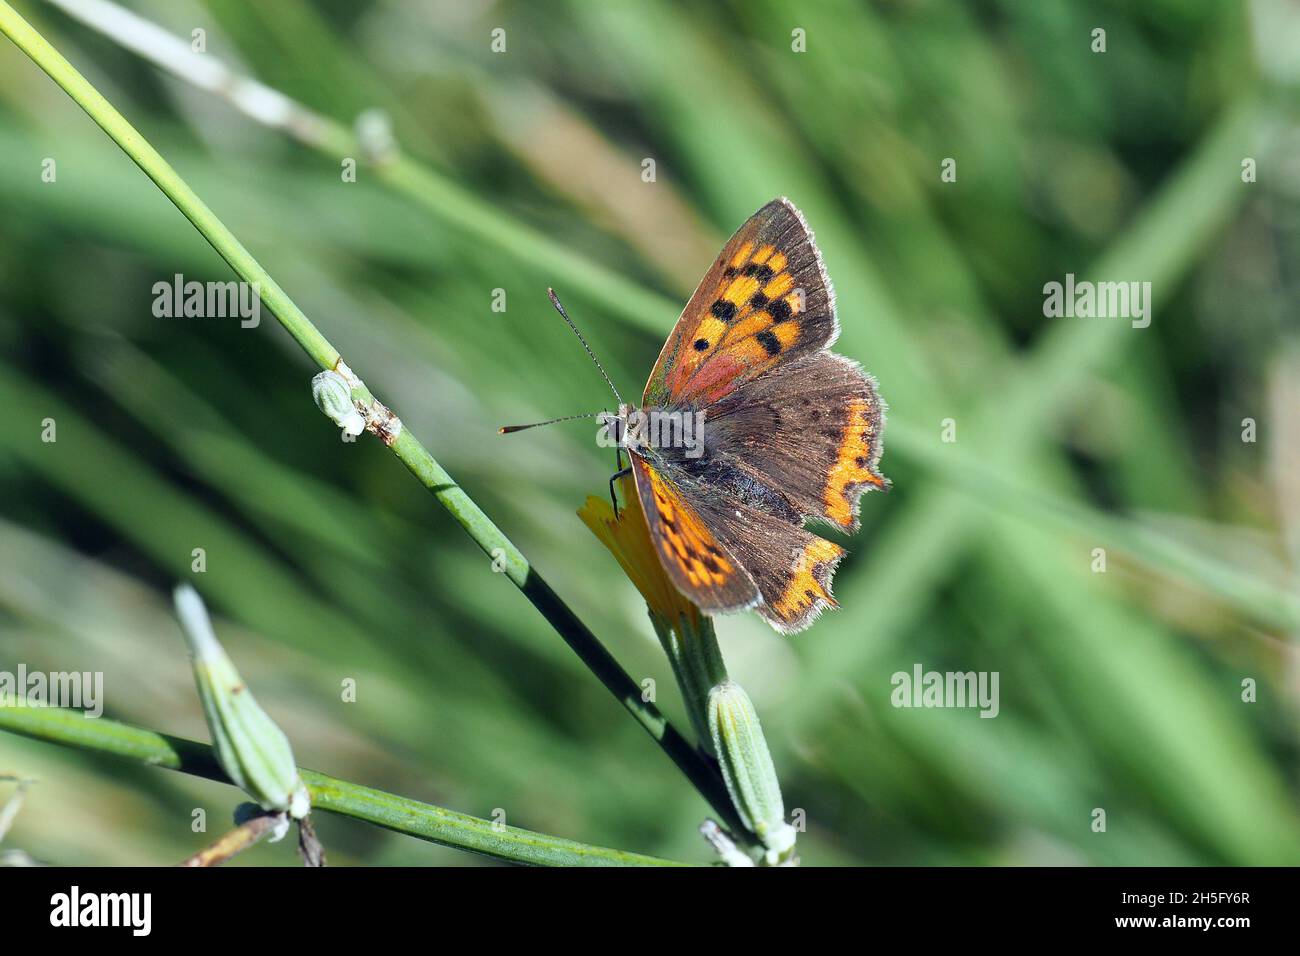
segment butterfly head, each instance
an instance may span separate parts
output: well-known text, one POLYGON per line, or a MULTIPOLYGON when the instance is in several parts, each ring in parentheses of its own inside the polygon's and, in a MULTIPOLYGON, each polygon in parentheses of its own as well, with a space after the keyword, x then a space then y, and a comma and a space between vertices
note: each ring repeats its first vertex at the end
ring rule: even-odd
POLYGON ((642 444, 634 418, 635 410, 629 403, 620 403, 615 413, 604 412, 597 416, 598 420, 604 428, 604 436, 612 446, 638 450, 642 444))

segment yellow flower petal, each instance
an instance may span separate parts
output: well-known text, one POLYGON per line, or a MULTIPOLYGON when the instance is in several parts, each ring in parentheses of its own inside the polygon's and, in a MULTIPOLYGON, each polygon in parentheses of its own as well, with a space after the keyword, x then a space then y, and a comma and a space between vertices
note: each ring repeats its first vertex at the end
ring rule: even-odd
POLYGON ((616 558, 625 573, 646 600, 651 615, 671 626, 701 627, 703 622, 700 610, 682 594, 667 576, 652 540, 632 475, 620 478, 617 484, 624 506, 616 517, 610 501, 592 495, 578 512, 579 517, 616 558))

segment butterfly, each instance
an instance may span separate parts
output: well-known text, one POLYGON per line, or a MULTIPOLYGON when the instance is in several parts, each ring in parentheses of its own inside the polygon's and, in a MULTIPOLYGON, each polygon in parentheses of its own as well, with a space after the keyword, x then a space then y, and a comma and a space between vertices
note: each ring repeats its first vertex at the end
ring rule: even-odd
MULTIPOLYGON (((623 402, 604 423, 616 447, 628 451, 630 473, 658 556, 672 583, 706 614, 754 610, 783 634, 806 629, 823 609, 837 607, 830 584, 845 549, 804 529, 809 519, 846 531, 857 530, 859 499, 865 490, 890 487, 878 469, 885 407, 873 378, 856 363, 828 350, 839 334, 834 293, 812 233, 800 211, 784 197, 765 204, 733 234, 692 295, 660 353, 637 408, 623 402)), ((553 303, 581 338, 552 292, 553 303)))

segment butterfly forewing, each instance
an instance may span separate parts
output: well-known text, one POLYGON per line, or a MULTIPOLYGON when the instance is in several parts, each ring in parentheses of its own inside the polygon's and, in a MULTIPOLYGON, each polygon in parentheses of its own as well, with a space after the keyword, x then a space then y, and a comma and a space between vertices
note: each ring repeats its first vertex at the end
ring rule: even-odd
POLYGON ((719 540, 678 485, 637 455, 633 455, 631 463, 638 496, 649 527, 651 538, 665 568, 676 587, 694 603, 707 613, 729 612, 752 607, 759 599, 758 589, 742 564, 719 540))
POLYGON ((666 342, 648 382, 643 399, 644 406, 707 405, 777 365, 816 352, 832 343, 837 332, 833 292, 811 233, 799 211, 786 198, 769 202, 738 229, 698 286, 666 342))

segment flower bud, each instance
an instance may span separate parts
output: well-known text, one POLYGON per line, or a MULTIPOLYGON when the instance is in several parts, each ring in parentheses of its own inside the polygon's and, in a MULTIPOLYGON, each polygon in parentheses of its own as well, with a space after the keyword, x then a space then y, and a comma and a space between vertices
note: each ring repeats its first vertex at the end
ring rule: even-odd
POLYGON ((758 838, 767 850, 766 861, 770 865, 781 862, 793 852, 796 835, 794 829, 784 819, 784 804, 775 770, 756 712, 748 695, 740 685, 725 679, 710 690, 708 701, 709 730, 726 785, 742 821, 758 838))
POLYGON ((174 596, 176 609, 189 649, 197 686, 219 764, 229 777, 265 810, 287 812, 297 820, 310 811, 310 796, 299 775, 289 742, 284 733, 259 706, 215 637, 209 616, 198 593, 188 584, 176 587, 174 596))
POLYGON ((365 419, 357 410, 352 399, 351 389, 346 379, 336 371, 328 370, 319 373, 313 377, 311 385, 313 397, 319 409, 349 435, 359 435, 365 428, 365 419))

